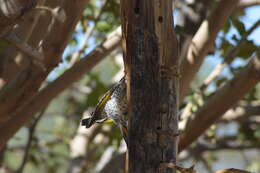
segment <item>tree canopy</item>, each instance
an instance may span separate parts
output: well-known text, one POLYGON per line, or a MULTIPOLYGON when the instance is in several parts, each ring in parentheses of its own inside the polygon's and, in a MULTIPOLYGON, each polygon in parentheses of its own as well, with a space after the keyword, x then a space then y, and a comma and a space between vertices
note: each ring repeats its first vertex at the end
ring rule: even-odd
MULTIPOLYGON (((106 122, 102 124, 97 124, 88 130, 80 126, 81 119, 90 115, 101 96, 125 74, 124 66, 128 63, 123 61, 126 47, 123 34, 123 44, 122 39, 121 25, 125 28, 127 20, 122 13, 128 10, 124 0, 41 0, 37 1, 29 0, 12 0, 6 1, 0 0, 0 172, 63 172, 74 173, 87 172, 108 173, 123 172, 126 147, 119 130, 113 123, 106 122)), ((231 168, 243 169, 254 172, 260 171, 259 157, 260 139, 260 59, 259 54, 260 36, 259 32, 260 18, 258 12, 260 8, 260 0, 217 0, 213 1, 201 0, 176 0, 172 3, 174 19, 172 23, 167 23, 167 33, 174 31, 177 39, 178 45, 171 44, 174 37, 162 38, 160 44, 167 47, 165 55, 175 56, 173 51, 178 50, 179 69, 178 105, 179 109, 178 114, 180 131, 178 149, 178 164, 188 167, 195 163, 195 169, 199 172, 213 172, 220 169, 231 168)), ((131 28, 152 25, 151 20, 140 20, 131 28)), ((135 38, 132 47, 138 46, 136 41, 141 38, 135 38)), ((160 23, 165 22, 163 17, 156 20, 160 23)), ((154 56, 152 51, 149 57, 154 56)))

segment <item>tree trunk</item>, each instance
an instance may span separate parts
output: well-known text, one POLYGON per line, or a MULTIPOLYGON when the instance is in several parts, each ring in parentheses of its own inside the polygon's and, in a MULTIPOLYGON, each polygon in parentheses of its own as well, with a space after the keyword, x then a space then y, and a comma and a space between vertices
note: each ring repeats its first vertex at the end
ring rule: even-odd
POLYGON ((137 1, 121 0, 121 12, 122 22, 124 58, 128 84, 127 93, 129 104, 129 165, 129 173, 136 173, 146 172, 150 173, 159 172, 173 172, 172 168, 161 170, 160 167, 161 163, 176 163, 178 123, 177 112, 178 103, 177 105, 178 73, 179 70, 177 40, 173 29, 172 0, 147 0, 137 1))

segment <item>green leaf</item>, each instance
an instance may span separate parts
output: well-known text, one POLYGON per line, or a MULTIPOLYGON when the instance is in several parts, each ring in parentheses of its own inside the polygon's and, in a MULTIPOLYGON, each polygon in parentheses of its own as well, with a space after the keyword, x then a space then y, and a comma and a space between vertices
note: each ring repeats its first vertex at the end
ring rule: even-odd
POLYGON ((234 26, 238 31, 241 36, 244 32, 245 34, 246 28, 245 30, 244 22, 243 24, 240 20, 236 19, 237 20, 233 20, 233 24, 234 26))
POLYGON ((70 45, 73 46, 77 45, 78 43, 74 35, 73 37, 69 42, 70 45))
POLYGON ((237 55, 238 56, 242 58, 247 58, 251 56, 258 48, 253 42, 254 41, 248 40, 246 40, 246 43, 242 46, 237 55))
POLYGON ((239 132, 239 138, 243 141, 248 141, 255 142, 259 140, 259 139, 256 138, 255 133, 255 128, 254 130, 251 126, 244 124, 240 126, 239 130, 240 134, 239 132))
POLYGON ((108 23, 104 21, 100 21, 99 23, 98 21, 97 28, 98 30, 103 31, 109 31, 111 29, 111 25, 108 23))
POLYGON ((29 160, 32 161, 30 162, 36 166, 38 166, 40 163, 39 159, 33 154, 35 153, 29 155, 29 160))
POLYGON ((221 55, 224 57, 227 53, 228 50, 232 47, 234 46, 229 42, 229 41, 224 38, 222 41, 222 43, 220 49, 221 55))
POLYGON ((231 38, 233 40, 236 42, 240 41, 239 40, 239 37, 238 39, 237 35, 233 34, 231 38))
POLYGON ((224 25, 222 29, 225 34, 229 32, 228 31, 230 30, 231 25, 231 21, 229 19, 224 25))

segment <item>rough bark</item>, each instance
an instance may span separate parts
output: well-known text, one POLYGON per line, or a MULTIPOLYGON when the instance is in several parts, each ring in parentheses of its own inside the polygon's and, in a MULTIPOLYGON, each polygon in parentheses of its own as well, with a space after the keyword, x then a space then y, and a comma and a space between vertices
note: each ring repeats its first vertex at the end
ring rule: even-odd
MULTIPOLYGON (((177 144, 177 138, 172 134, 177 134, 178 125, 177 124, 177 89, 178 79, 176 78, 178 71, 177 41, 173 30, 172 11, 172 0, 149 0, 135 1, 121 0, 121 10, 122 22, 124 58, 127 75, 128 87, 129 115, 129 173, 158 172, 162 162, 176 162, 177 144), (169 78, 161 76, 162 70, 161 66, 170 71, 166 74, 169 78)), ((166 172, 172 172, 172 169, 167 169, 166 172)))

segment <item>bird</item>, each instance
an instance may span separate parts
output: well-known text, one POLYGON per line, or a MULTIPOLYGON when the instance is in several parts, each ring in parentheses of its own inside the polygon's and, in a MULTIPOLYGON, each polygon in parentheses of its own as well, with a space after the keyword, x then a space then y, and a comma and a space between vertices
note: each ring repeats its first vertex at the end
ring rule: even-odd
POLYGON ((105 93, 101 99, 98 102, 94 111, 94 112, 91 113, 91 117, 82 120, 82 126, 86 126, 86 128, 90 128, 93 124, 97 123, 101 123, 109 119, 111 119, 119 128, 126 143, 127 145, 128 143, 128 129, 127 131, 128 124, 128 106, 126 96, 126 81, 124 76, 121 80, 105 93))

